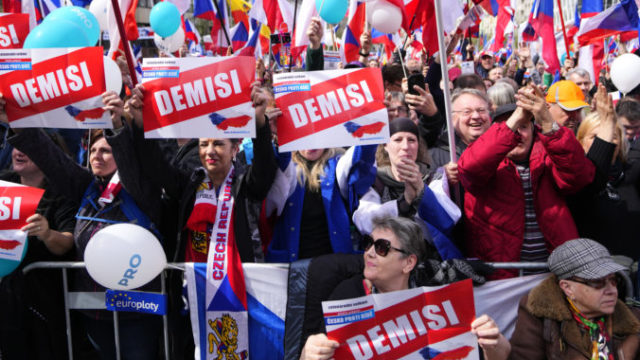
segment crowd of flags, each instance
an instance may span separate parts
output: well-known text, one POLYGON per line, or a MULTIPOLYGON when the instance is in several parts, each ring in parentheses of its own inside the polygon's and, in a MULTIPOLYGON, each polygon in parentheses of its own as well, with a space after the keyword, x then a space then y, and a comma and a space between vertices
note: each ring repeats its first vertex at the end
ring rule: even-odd
MULTIPOLYGON (((226 55, 230 46, 236 55, 263 57, 271 53, 276 60, 292 60, 294 64, 301 64, 307 44, 306 30, 313 16, 317 16, 314 0, 297 0, 298 4, 283 0, 193 0, 193 18, 208 20, 211 31, 201 37, 191 18, 183 18, 183 26, 190 53, 200 55, 213 54, 226 55), (271 42, 271 34, 291 33, 291 43, 271 42)), ((534 0, 528 20, 524 24, 516 25, 514 15, 521 2, 517 0, 473 0, 466 4, 456 1, 446 1, 447 9, 443 17, 444 31, 448 34, 459 33, 467 42, 476 39, 477 48, 492 54, 510 56, 519 45, 536 42, 547 71, 553 73, 561 69, 560 56, 566 51, 558 49, 557 43, 559 24, 554 23, 554 13, 559 11, 555 0, 534 0), (486 15, 496 17, 495 28, 488 42, 487 34, 479 35, 479 24, 486 15)), ((338 49, 344 64, 359 60, 361 47, 360 38, 363 32, 371 30, 373 44, 379 44, 371 54, 383 63, 391 58, 394 51, 403 47, 412 58, 419 59, 423 52, 432 55, 438 50, 434 0, 386 0, 403 11, 402 29, 397 34, 384 34, 367 24, 367 0, 351 0, 343 29, 326 27, 324 32, 330 34, 324 42, 338 49)), ((562 38, 568 41, 566 48, 573 52, 580 52, 590 73, 597 74, 617 53, 616 37, 631 50, 638 49, 638 9, 634 0, 625 0, 604 10, 602 0, 583 0, 576 6, 574 22, 568 25, 562 38)), ((58 7, 70 4, 87 6, 91 0, 2 0, 6 12, 29 13, 36 24, 58 7)), ((119 0, 125 15, 124 23, 129 41, 138 38, 135 17, 136 0, 119 0)), ((118 42, 119 37, 110 31, 110 38, 118 42)), ((454 56, 461 56, 459 45, 454 56)), ((110 30, 114 23, 111 15, 110 30)), ((111 51, 117 50, 117 43, 111 51)))

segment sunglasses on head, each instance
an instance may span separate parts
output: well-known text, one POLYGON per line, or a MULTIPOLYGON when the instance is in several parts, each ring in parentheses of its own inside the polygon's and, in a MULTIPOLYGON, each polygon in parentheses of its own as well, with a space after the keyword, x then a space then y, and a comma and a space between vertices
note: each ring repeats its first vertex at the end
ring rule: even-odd
POLYGON ((569 280, 583 284, 588 286, 597 290, 603 289, 608 284, 606 283, 611 283, 613 286, 617 286, 620 281, 618 274, 613 276, 609 276, 604 278, 596 279, 589 280, 576 277, 569 278, 569 280))
POLYGON ((409 255, 409 253, 402 249, 396 248, 392 246, 390 241, 385 239, 378 239, 374 240, 371 236, 364 236, 364 248, 367 252, 373 245, 375 251, 378 256, 386 257, 391 249, 400 252, 404 254, 409 255))

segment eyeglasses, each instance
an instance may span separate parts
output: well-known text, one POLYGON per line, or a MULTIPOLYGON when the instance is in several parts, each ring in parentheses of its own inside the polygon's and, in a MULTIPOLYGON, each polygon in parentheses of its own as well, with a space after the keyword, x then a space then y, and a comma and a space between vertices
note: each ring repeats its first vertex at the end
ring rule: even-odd
POLYGON ((451 111, 454 113, 460 113, 464 116, 467 117, 471 116, 474 112, 477 112, 480 116, 487 115, 490 111, 486 108, 481 108, 471 109, 467 108, 462 110, 456 111, 451 111))
POLYGON ((365 246, 364 247, 365 251, 368 251, 373 245, 377 255, 384 257, 386 257, 391 249, 400 252, 404 254, 409 255, 407 251, 397 248, 391 246, 391 241, 384 239, 378 239, 374 240, 371 236, 364 236, 364 242, 365 246))
POLYGON ((597 290, 603 289, 607 284, 607 283, 611 283, 615 288, 620 281, 619 276, 617 275, 607 277, 598 279, 589 280, 576 277, 569 278, 568 280, 580 283, 588 286, 597 290))
POLYGON ((406 113, 410 112, 408 107, 390 107, 389 109, 388 107, 388 112, 406 113))

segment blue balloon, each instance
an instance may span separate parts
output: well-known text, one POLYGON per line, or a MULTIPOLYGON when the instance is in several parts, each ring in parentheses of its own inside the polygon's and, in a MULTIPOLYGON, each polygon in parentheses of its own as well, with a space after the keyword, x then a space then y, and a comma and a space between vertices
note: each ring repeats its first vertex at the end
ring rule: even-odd
POLYGON ((24 258, 26 254, 28 246, 28 241, 26 241, 25 244, 20 261, 17 261, 5 259, 0 259, 0 277, 6 276, 7 275, 13 272, 20 264, 24 258))
POLYGON ((154 32, 158 34, 160 37, 165 38, 174 34, 181 25, 181 16, 179 11, 175 5, 167 1, 163 1, 153 6, 149 16, 150 25, 154 32))
POLYGON ((46 16, 43 22, 48 22, 63 19, 74 23, 82 28, 88 40, 88 46, 93 46, 98 42, 100 35, 100 27, 97 18, 89 11, 81 7, 75 6, 64 6, 56 9, 46 16))
POLYGON ((25 40, 24 49, 45 48, 85 47, 91 46, 82 28, 73 22, 61 19, 57 19, 47 22, 43 22, 37 26, 30 32, 25 40))
POLYGON ((328 23, 333 24, 337 24, 343 19, 346 14, 349 4, 349 0, 316 0, 316 9, 318 12, 320 17, 328 23))

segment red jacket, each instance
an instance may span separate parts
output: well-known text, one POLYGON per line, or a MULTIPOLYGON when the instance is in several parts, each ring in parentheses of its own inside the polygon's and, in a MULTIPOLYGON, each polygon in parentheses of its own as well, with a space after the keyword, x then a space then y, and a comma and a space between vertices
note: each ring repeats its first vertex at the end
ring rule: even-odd
MULTIPOLYGON (((505 156, 519 143, 520 136, 502 123, 494 125, 484 134, 468 147, 461 157, 458 165, 460 180, 465 190, 464 209, 466 220, 466 255, 493 262, 519 262, 525 227, 525 203, 523 186, 515 164, 505 156)), ((542 135, 536 128, 529 160, 532 188, 538 224, 543 235, 549 252, 564 242, 578 237, 578 233, 564 196, 578 191, 592 182, 596 169, 570 130, 562 128, 552 135, 542 135)), ((496 271, 494 278, 510 277, 516 272, 496 271)))

